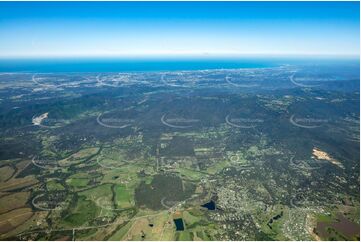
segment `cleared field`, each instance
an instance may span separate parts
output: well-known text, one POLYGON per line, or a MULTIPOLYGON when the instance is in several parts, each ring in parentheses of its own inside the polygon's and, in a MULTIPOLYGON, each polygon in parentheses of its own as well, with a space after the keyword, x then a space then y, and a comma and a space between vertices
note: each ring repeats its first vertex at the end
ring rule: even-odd
POLYGON ((15 189, 23 188, 24 187, 33 185, 39 182, 32 176, 28 176, 24 178, 22 178, 12 179, 4 183, 1 183, 0 186, 0 191, 7 191, 15 189))
POLYGON ((93 220, 96 216, 98 212, 98 208, 94 202, 86 199, 84 196, 82 196, 78 198, 76 205, 64 219, 64 221, 67 225, 74 226, 81 226, 87 224, 93 220))
POLYGON ((109 239, 111 241, 116 241, 123 240, 123 238, 127 233, 130 228, 131 228, 132 224, 130 221, 128 224, 127 222, 127 224, 123 226, 114 233, 109 239))
POLYGON ((17 167, 19 171, 17 172, 19 172, 25 168, 30 164, 31 164, 31 161, 29 160, 23 160, 21 161, 17 163, 16 162, 16 167, 17 167))
POLYGON ((178 168, 178 170, 181 175, 182 176, 187 177, 185 178, 189 179, 193 181, 197 181, 201 180, 201 178, 205 175, 203 174, 202 173, 195 170, 190 169, 186 168, 178 168))
POLYGON ((99 150, 99 148, 85 148, 87 149, 83 149, 78 152, 74 154, 65 159, 61 160, 58 162, 60 166, 68 166, 74 164, 76 164, 92 155, 96 154, 99 150))
POLYGON ((8 179, 13 175, 14 171, 15 170, 11 167, 9 166, 5 166, 0 168, 0 182, 6 181, 8 179))
POLYGON ((89 179, 81 178, 69 178, 71 179, 67 179, 66 182, 68 185, 76 188, 81 188, 86 187, 90 180, 89 179))
POLYGON ((7 213, 1 215, 0 222, 0 234, 4 234, 14 229, 29 219, 33 214, 33 213, 30 208, 22 208, 14 210, 13 210, 7 213))
POLYGON ((111 200, 112 197, 111 184, 102 184, 104 185, 100 185, 94 188, 92 188, 80 193, 80 195, 84 195, 85 196, 91 200, 93 200, 93 201, 99 198, 106 198, 110 200, 111 200))
POLYGON ((177 176, 171 175, 155 175, 150 185, 148 185, 143 182, 139 185, 135 191, 135 197, 137 205, 141 207, 146 207, 153 210, 158 210, 166 208, 170 205, 172 206, 176 203, 186 199, 191 196, 195 189, 194 185, 190 183, 183 182, 181 178, 177 176))
POLYGON ((48 181, 46 185, 49 192, 50 191, 54 191, 63 190, 65 189, 61 183, 55 180, 52 180, 48 181))
POLYGON ((138 174, 140 170, 146 169, 146 167, 142 167, 135 165, 125 165, 120 168, 112 169, 106 169, 106 168, 102 171, 104 175, 103 179, 102 180, 103 183, 126 183, 128 188, 130 187, 134 187, 139 184, 139 179, 138 174))
POLYGON ((192 241, 193 239, 192 233, 191 233, 187 231, 180 231, 182 232, 177 232, 177 236, 176 234, 177 240, 182 241, 192 241))
POLYGON ((359 224, 349 220, 341 213, 338 213, 330 217, 324 216, 319 216, 315 232, 319 236, 323 239, 328 240, 359 240, 360 228, 359 224))
POLYGON ((116 204, 118 207, 119 208, 128 208, 133 206, 134 204, 134 191, 130 190, 129 190, 123 185, 116 185, 114 188, 115 193, 116 197, 116 204))
MULTIPOLYGON (((42 212, 34 212, 31 218, 25 221, 25 222, 18 226, 14 229, 5 234, 3 234, 5 238, 17 236, 21 233, 26 231, 29 230, 37 229, 38 230, 44 228, 45 228, 46 224, 45 220, 48 213, 49 212, 41 211, 42 212)), ((34 240, 34 237, 30 237, 29 240, 34 240)), ((23 240, 24 239, 20 237, 16 237, 18 238, 23 240)), ((30 235, 34 236, 34 234, 29 235, 32 236, 30 235)))
POLYGON ((93 201, 95 206, 100 210, 99 214, 97 215, 100 217, 110 217, 110 218, 114 217, 116 208, 115 208, 113 199, 112 184, 103 184, 105 185, 100 185, 94 188, 85 191, 80 193, 79 194, 86 197, 88 201, 93 201))
POLYGON ((200 221, 201 219, 202 218, 193 215, 187 211, 184 211, 183 214, 183 219, 185 224, 187 228, 200 221))
POLYGON ((210 167, 207 170, 208 173, 212 174, 216 174, 216 173, 221 171, 224 168, 229 166, 229 162, 225 160, 224 161, 220 161, 214 164, 210 167))
POLYGON ((30 194, 30 192, 20 192, 12 194, 2 197, 0 200, 0 214, 4 213, 11 210, 25 206, 30 194))
POLYGON ((165 213, 161 213, 161 214, 153 216, 143 217, 135 220, 125 236, 121 239, 126 240, 138 240, 136 241, 145 240, 152 240, 150 241, 157 240, 162 240, 162 236, 163 230, 168 221, 169 215, 165 213))

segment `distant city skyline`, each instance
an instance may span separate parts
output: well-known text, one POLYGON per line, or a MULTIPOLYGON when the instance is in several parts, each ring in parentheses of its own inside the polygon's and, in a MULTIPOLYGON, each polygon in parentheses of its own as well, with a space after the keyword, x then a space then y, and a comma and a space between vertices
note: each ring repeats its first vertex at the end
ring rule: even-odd
POLYGON ((177 56, 190 55, 204 56, 221 55, 324 55, 360 56, 360 23, 359 2, 0 2, 0 57, 69 57, 106 56, 110 57, 125 56, 163 56, 173 55, 177 56))

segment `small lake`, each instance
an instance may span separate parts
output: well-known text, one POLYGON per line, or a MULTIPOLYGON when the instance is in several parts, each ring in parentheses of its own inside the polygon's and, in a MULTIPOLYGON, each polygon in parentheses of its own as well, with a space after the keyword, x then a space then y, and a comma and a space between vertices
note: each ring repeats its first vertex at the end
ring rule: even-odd
POLYGON ((177 218, 179 219, 175 219, 173 220, 176 226, 176 230, 178 231, 182 231, 184 230, 184 226, 183 219, 181 218, 177 218))
POLYGON ((215 202, 212 200, 211 201, 200 206, 206 208, 209 210, 215 210, 216 206, 215 202))

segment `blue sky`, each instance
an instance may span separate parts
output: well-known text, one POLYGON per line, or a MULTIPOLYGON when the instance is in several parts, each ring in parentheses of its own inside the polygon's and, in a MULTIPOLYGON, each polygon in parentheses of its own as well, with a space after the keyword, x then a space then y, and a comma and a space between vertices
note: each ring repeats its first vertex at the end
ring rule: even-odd
POLYGON ((304 55, 359 55, 360 48, 359 3, 355 2, 0 2, 0 56, 5 57, 84 56, 173 55, 304 55))

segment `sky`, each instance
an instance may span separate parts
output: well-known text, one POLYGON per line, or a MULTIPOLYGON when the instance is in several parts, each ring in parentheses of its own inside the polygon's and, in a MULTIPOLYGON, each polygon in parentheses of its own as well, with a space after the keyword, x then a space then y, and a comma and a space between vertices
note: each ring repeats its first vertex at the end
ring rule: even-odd
POLYGON ((360 48, 360 9, 359 2, 0 2, 0 57, 115 56, 198 55, 202 56, 219 55, 348 55, 359 56, 360 48))

